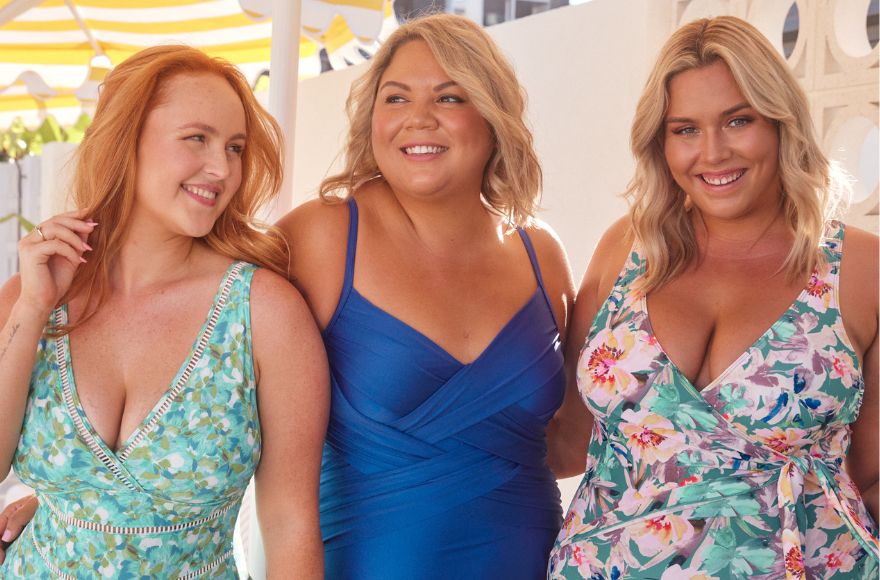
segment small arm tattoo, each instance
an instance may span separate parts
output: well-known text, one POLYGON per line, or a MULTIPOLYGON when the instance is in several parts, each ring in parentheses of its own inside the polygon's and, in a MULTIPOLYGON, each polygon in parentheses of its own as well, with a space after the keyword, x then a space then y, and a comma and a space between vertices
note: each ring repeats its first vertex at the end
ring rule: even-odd
POLYGON ((5 357, 9 347, 14 339, 20 327, 20 322, 13 325, 10 331, 9 337, 6 343, 3 348, 2 352, 0 352, 0 362, 2 362, 5 357))

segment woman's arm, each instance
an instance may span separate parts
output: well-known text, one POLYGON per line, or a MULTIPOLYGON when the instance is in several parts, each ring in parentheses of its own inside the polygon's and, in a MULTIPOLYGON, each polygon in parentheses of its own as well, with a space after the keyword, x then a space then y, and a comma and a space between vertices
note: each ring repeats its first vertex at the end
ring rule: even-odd
POLYGON ((21 283, 20 277, 16 275, 5 284, 0 292, 0 369, 0 480, 5 479, 9 472, 12 460, 20 435, 27 397, 29 381, 35 361, 36 348, 51 310, 19 299, 21 283))
POLYGON ((880 268, 880 242, 876 236, 855 228, 847 227, 843 248, 843 256, 840 274, 840 307, 846 331, 860 357, 864 379, 864 394, 858 418, 852 426, 852 443, 846 462, 847 471, 862 494, 865 504, 873 517, 877 522, 880 499, 879 471, 880 435, 877 428, 880 421, 880 363, 878 357, 878 314, 880 310, 878 303, 880 268))
POLYGON ((628 218, 624 218, 612 225, 601 238, 586 271, 576 298, 565 347, 566 387, 564 402, 548 426, 548 463, 558 479, 579 475, 584 471, 586 456, 593 425, 593 417, 582 402, 577 384, 577 369, 578 359, 591 325, 601 305, 610 293, 617 276, 623 265, 632 243, 628 218))
POLYGON ((878 381, 878 341, 876 335, 874 341, 864 358, 864 396, 859 416, 852 429, 852 443, 847 460, 847 470, 860 491, 867 508, 876 522, 878 518, 878 506, 880 498, 880 484, 878 480, 878 425, 880 418, 878 411, 880 404, 880 385, 878 381))
POLYGON ((258 382, 257 392, 262 440, 262 457, 256 473, 256 496, 257 512, 264 541, 268 578, 323 578, 323 549, 319 524, 319 482, 322 447, 329 414, 329 383, 327 361, 320 335, 306 304, 297 290, 282 278, 264 270, 255 272, 251 293, 251 313, 254 351, 258 382))
POLYGON ((52 218, 19 241, 18 248, 19 252, 20 274, 9 280, 0 291, 0 481, 7 476, 20 435, 27 397, 29 381, 35 361, 36 348, 51 311, 70 286, 76 269, 80 265, 83 253, 87 250, 86 238, 95 225, 82 220, 83 212, 73 212, 52 218))

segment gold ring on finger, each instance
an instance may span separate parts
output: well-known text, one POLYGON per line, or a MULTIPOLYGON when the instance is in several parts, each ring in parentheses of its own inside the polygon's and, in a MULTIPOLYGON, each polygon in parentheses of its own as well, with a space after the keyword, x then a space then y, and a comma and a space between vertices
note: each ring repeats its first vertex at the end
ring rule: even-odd
POLYGON ((34 227, 34 231, 43 239, 41 240, 46 242, 47 238, 39 226, 35 226, 37 227, 34 227))

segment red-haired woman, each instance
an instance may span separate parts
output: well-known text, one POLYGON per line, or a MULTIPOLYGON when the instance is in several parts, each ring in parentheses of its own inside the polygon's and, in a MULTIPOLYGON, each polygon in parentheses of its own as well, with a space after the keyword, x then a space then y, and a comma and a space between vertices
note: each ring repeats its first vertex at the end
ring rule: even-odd
POLYGON ((288 260, 280 237, 254 229, 254 211, 276 191, 280 180, 278 127, 256 102, 245 80, 233 66, 187 47, 167 46, 144 50, 118 66, 105 81, 95 118, 80 148, 74 192, 78 210, 44 221, 19 244, 21 272, 0 290, 0 472, 4 477, 12 464, 21 479, 36 490, 40 505, 24 536, 8 550, 0 575, 22 577, 237 577, 231 550, 234 522, 245 486, 256 471, 258 512, 265 534, 269 575, 302 578, 323 576, 317 502, 320 455, 329 404, 326 363, 319 333, 301 296, 283 277, 288 260))

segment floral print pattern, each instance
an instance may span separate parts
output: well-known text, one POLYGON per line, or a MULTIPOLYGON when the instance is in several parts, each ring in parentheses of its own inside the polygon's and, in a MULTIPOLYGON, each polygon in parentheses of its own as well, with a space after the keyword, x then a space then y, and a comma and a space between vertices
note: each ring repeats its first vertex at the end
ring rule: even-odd
POLYGON ((611 293, 594 320, 577 365, 579 390, 595 421, 583 479, 569 509, 549 560, 548 577, 601 579, 658 578, 662 580, 742 578, 840 579, 877 577, 878 569, 877 528, 842 465, 850 444, 850 425, 858 415, 864 385, 859 364, 840 318, 837 291, 844 227, 833 222, 823 243, 824 259, 789 309, 719 377, 699 392, 667 357, 651 329, 644 296, 634 288, 646 265, 638 247, 634 247, 611 293))
MULTIPOLYGON (((9 550, 0 571, 2 578, 237 578, 231 547, 235 520, 243 493, 258 463, 261 447, 250 331, 249 291, 255 266, 238 261, 230 266, 191 352, 166 393, 129 439, 114 451, 103 442, 91 426, 76 393, 67 337, 43 338, 39 344, 21 436, 13 465, 21 480, 36 490, 41 503, 33 520, 9 550)), ((54 321, 66 321, 65 306, 53 312, 54 321)))

